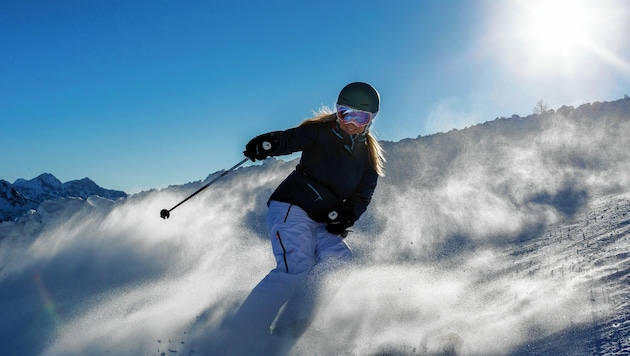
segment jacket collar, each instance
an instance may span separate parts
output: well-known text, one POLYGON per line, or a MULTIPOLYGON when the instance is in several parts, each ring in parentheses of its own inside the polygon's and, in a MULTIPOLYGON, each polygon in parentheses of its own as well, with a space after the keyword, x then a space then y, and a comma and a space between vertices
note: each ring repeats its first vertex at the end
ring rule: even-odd
POLYGON ((368 131, 367 128, 363 132, 358 134, 350 135, 341 129, 338 122, 336 120, 332 127, 332 131, 338 138, 344 142, 344 147, 348 152, 352 153, 354 149, 356 143, 361 143, 367 140, 366 136, 368 131))

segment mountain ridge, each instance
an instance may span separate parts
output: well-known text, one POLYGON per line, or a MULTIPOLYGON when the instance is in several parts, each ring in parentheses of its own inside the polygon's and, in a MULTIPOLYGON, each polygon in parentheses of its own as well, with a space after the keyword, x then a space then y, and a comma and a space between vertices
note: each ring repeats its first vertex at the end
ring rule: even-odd
POLYGON ((52 174, 48 173, 43 173, 38 176, 29 180, 22 178, 16 179, 13 184, 4 180, 0 180, 0 222, 15 220, 19 218, 31 210, 36 210, 44 202, 50 200, 56 200, 66 198, 77 198, 86 199, 91 196, 97 196, 111 200, 116 200, 127 197, 126 193, 122 191, 106 189, 101 187, 87 177, 77 180, 73 180, 63 183, 52 174))

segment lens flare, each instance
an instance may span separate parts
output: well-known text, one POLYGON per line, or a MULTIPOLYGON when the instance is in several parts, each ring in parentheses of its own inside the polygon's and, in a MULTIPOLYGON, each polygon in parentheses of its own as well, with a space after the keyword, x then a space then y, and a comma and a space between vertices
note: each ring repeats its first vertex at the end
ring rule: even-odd
POLYGON ((43 305, 43 310, 50 319, 55 327, 55 331, 59 331, 63 324, 62 320, 59 314, 58 314, 56 305, 50 294, 47 289, 42 278, 41 273, 37 272, 33 277, 33 283, 42 301, 43 305))

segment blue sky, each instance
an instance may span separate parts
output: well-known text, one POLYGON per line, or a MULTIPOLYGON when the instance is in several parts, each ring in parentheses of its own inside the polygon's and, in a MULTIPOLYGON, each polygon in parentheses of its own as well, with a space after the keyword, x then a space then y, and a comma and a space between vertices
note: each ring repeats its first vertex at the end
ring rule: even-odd
POLYGON ((64 181, 89 177, 103 187, 131 193, 204 179, 208 174, 229 167, 241 160, 243 147, 250 138, 261 133, 293 127, 322 105, 332 106, 340 89, 351 81, 367 81, 382 93, 382 109, 373 127, 380 139, 394 141, 462 128, 513 114, 528 116, 539 99, 553 107, 619 99, 630 93, 630 48, 623 39, 630 23, 630 4, 624 0, 416 1, 245 1, 0 1, 0 150, 3 154, 0 178, 12 182, 19 177, 29 179, 48 171, 64 181))

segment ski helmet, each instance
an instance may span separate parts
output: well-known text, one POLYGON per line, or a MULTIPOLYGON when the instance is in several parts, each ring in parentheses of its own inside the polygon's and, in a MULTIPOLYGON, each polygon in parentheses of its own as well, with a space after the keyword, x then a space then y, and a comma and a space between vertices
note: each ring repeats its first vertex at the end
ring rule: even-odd
POLYGON ((337 104, 342 105, 346 105, 355 109, 367 111, 373 113, 378 113, 380 106, 380 96, 377 90, 369 84, 361 82, 353 82, 344 87, 339 94, 337 104))

